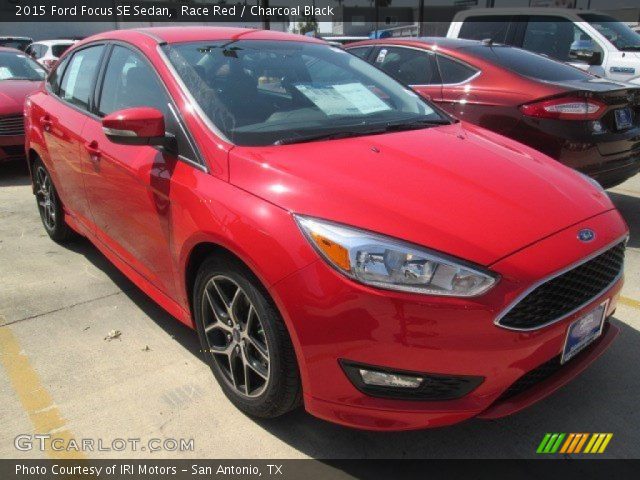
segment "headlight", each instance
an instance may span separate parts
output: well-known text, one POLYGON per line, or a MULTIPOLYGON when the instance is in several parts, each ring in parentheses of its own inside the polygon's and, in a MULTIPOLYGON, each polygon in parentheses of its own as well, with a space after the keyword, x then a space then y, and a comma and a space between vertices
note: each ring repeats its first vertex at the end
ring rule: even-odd
POLYGON ((477 296, 489 290, 498 281, 496 276, 467 265, 462 261, 388 237, 318 219, 295 215, 296 221, 311 244, 330 265, 343 274, 364 284, 382 288, 424 294, 463 297, 477 296))

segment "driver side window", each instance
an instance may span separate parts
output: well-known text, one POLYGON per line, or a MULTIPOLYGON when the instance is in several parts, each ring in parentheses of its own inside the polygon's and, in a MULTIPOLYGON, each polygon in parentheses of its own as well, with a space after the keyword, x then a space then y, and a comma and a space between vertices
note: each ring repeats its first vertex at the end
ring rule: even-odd
POLYGON ((159 82, 155 73, 149 65, 136 53, 124 47, 115 46, 109 59, 100 96, 98 112, 100 116, 105 116, 115 111, 130 108, 142 106, 157 108, 167 117, 170 112, 168 108, 169 99, 159 82))

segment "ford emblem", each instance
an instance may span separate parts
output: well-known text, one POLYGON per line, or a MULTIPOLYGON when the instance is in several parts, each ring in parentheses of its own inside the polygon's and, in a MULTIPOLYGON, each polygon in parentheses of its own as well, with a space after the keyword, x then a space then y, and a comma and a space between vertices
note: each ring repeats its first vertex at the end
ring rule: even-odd
POLYGON ((583 229, 579 231, 577 236, 580 241, 584 242, 588 242, 593 241, 596 235, 594 231, 590 229, 586 228, 588 229, 583 229))

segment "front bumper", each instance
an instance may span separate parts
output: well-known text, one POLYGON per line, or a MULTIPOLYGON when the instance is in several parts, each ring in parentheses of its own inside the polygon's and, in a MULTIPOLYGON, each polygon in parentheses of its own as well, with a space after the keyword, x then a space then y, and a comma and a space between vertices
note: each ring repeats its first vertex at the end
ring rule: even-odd
POLYGON ((569 317, 541 329, 523 332, 507 330, 493 323, 501 311, 531 285, 623 237, 628 229, 617 211, 609 211, 548 237, 491 265, 491 269, 502 275, 499 284, 484 296, 471 299, 432 297, 373 289, 348 280, 319 260, 272 286, 271 292, 290 329, 298 357, 303 385, 305 409, 316 416, 351 427, 375 430, 407 430, 451 424, 488 412, 484 416, 508 414, 541 399, 575 376, 610 344, 616 327, 609 326, 603 336, 580 355, 563 366, 552 388, 539 384, 506 404, 499 400, 503 393, 523 375, 560 355, 569 323, 609 298, 607 317, 614 311, 622 284, 622 279, 569 317), (357 390, 340 368, 339 359, 393 369, 448 375, 482 376, 484 380, 477 388, 461 398, 443 401, 415 401, 372 397, 357 390), (597 233, 596 239, 588 244, 576 240, 578 230, 589 227, 597 233))

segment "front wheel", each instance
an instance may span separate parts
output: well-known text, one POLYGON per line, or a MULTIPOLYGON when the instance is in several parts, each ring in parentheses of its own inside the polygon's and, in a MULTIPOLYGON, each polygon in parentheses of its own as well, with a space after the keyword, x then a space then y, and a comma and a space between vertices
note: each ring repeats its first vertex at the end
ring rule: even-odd
POLYGON ((35 188, 35 194, 39 212, 44 228, 51 239, 57 242, 62 243, 69 240, 75 236, 75 232, 66 224, 62 204, 58 196, 48 171, 40 159, 36 159, 33 168, 33 177, 35 188))
POLYGON ((282 318, 269 300, 268 295, 258 280, 247 267, 234 258, 213 256, 204 261, 200 268, 196 279, 193 297, 193 308, 198 332, 205 357, 226 396, 241 410, 250 415, 267 418, 279 416, 297 407, 300 403, 301 390, 299 372, 292 344, 282 318))

